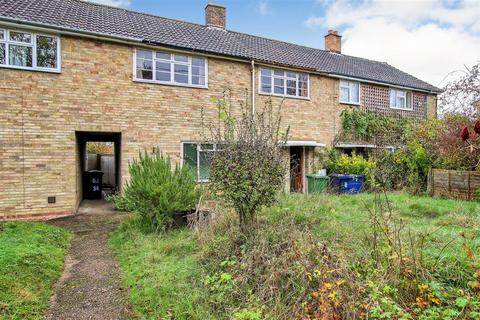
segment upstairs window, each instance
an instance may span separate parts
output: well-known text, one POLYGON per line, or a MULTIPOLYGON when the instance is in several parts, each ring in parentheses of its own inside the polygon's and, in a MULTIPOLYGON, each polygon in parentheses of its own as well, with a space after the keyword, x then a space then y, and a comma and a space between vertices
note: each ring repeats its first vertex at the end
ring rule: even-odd
POLYGON ((57 36, 44 35, 27 32, 12 30, 0 29, 0 66, 5 67, 49 71, 60 71, 60 40, 57 36))
POLYGON ((213 144, 203 144, 192 142, 183 143, 183 152, 182 156, 184 165, 188 165, 192 171, 196 180, 201 181, 207 181, 210 177, 210 168, 212 156, 216 150, 216 146, 213 144))
POLYGON ((260 93, 291 97, 309 98, 309 75, 307 74, 288 71, 275 69, 261 68, 260 71, 260 93))
POLYGON ((145 80, 159 83, 181 85, 203 87, 207 87, 207 63, 206 59, 202 58, 159 51, 135 49, 135 57, 136 65, 134 78, 137 80, 145 80))
POLYGON ((412 104, 411 100, 412 93, 408 91, 395 89, 391 88, 390 91, 390 107, 395 109, 412 110, 412 104))
POLYGON ((359 82, 351 81, 347 81, 341 80, 340 83, 340 102, 342 103, 353 104, 358 104, 360 103, 359 98, 360 94, 360 84, 359 82))

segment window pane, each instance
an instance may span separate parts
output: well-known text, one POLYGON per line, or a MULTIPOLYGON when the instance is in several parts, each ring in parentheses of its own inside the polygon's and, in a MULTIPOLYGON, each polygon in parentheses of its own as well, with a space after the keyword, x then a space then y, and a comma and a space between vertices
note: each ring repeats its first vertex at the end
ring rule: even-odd
POLYGON ((304 81, 300 81, 302 82, 299 82, 299 96, 304 97, 308 97, 308 82, 304 81))
POLYGON ((32 47, 28 47, 16 45, 9 45, 9 64, 12 65, 17 66, 32 67, 32 47))
POLYGON ((284 94, 284 79, 274 78, 274 93, 279 94, 284 94))
POLYGON ((271 77, 269 76, 263 76, 262 74, 261 79, 261 92, 267 93, 271 93, 271 77))
POLYGON ((344 87, 341 87, 340 92, 340 101, 345 102, 349 102, 350 100, 349 89, 344 87))
MULTIPOLYGON (((193 65, 192 66, 192 84, 199 85, 204 85, 205 83, 205 69, 203 64, 199 66, 193 65)), ((192 59, 192 63, 193 61, 194 60, 199 60, 197 59, 192 59)))
POLYGON ((390 106, 395 107, 396 103, 395 104, 396 100, 396 97, 395 90, 392 90, 391 88, 390 93, 390 106))
POLYGON ((359 101, 359 83, 352 82, 350 86, 350 102, 353 102, 358 103, 359 101))
POLYGON ((177 73, 184 74, 188 74, 188 66, 184 65, 174 64, 174 72, 177 73))
POLYGON ((5 44, 1 44, 0 42, 0 64, 5 64, 5 44))
POLYGON ((167 72, 161 72, 157 71, 156 74, 156 80, 160 81, 164 81, 171 82, 171 74, 170 72, 166 73, 167 72))
POLYGON ((261 76, 266 76, 271 77, 271 71, 270 69, 266 69, 262 68, 260 72, 261 72, 261 76))
POLYGON ((308 75, 304 74, 299 74, 299 95, 303 97, 308 97, 308 75))
POLYGON ((200 180, 204 180, 209 179, 210 175, 210 169, 213 152, 211 151, 200 151, 199 154, 199 158, 200 162, 199 167, 199 178, 200 180))
POLYGON ((408 92, 406 95, 406 108, 407 108, 411 109, 412 108, 411 97, 412 96, 411 92, 408 92))
POLYGON ((171 55, 169 53, 161 52, 156 52, 156 58, 158 59, 171 60, 171 55))
POLYGON ((57 68, 57 38, 44 36, 37 36, 37 66, 47 68, 57 68))
POLYGON ((192 66, 196 66, 203 67, 204 69, 205 65, 205 60, 201 58, 192 58, 192 66))
POLYGON ((171 70, 171 64, 169 63, 161 62, 157 62, 156 65, 156 71, 166 72, 170 72, 171 70))
POLYGON ((152 60, 152 51, 144 50, 136 50, 136 55, 137 59, 147 59, 152 60))
POLYGON ((188 56, 180 55, 174 55, 174 61, 181 62, 188 62, 188 56))
POLYGON ((297 74, 293 72, 286 72, 286 77, 292 78, 296 78, 297 76, 297 74))
POLYGON ((137 69, 137 78, 142 79, 152 80, 153 78, 153 72, 151 70, 137 69))
POLYGON ((198 179, 197 174, 197 144, 189 143, 184 143, 183 146, 183 158, 184 164, 188 165, 192 171, 193 174, 196 179, 198 179))
POLYGON ((297 84, 296 80, 287 80, 287 90, 286 94, 289 95, 296 95, 296 84, 297 84))
POLYGON ((346 81, 341 80, 340 83, 340 87, 349 87, 349 83, 346 81))
POLYGON ((136 53, 137 57, 136 64, 136 77, 140 79, 153 80, 153 52, 148 50, 137 50, 136 53))
POLYGON ((284 77, 284 71, 280 70, 274 70, 274 74, 275 76, 279 76, 284 77))
POLYGON ((396 107, 401 108, 405 108, 405 98, 403 97, 397 96, 397 102, 396 107))
POLYGON ((4 30, 2 29, 0 29, 0 40, 4 40, 5 38, 4 34, 4 30))
POLYGON ((10 40, 13 41, 28 43, 31 43, 32 41, 32 35, 28 33, 10 31, 10 40))
POLYGON ((174 64, 174 81, 178 83, 188 83, 188 67, 189 66, 185 65, 174 64))

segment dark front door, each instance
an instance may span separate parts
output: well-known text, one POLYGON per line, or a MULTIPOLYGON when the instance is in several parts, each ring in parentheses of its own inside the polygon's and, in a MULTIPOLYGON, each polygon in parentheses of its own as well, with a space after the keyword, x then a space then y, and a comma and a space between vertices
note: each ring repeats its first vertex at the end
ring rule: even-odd
POLYGON ((293 147, 290 147, 290 192, 303 192, 303 178, 304 174, 303 170, 304 166, 304 156, 303 147, 297 146, 293 147))

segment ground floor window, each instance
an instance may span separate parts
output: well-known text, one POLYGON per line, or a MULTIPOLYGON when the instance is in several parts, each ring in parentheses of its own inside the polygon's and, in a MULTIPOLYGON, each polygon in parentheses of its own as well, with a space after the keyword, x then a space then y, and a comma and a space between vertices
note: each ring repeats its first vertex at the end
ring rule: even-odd
POLYGON ((188 165, 192 170, 196 179, 199 181, 208 181, 210 177, 210 166, 213 152, 216 150, 216 146, 214 144, 210 144, 191 142, 184 142, 183 145, 183 152, 182 157, 184 165, 188 165))

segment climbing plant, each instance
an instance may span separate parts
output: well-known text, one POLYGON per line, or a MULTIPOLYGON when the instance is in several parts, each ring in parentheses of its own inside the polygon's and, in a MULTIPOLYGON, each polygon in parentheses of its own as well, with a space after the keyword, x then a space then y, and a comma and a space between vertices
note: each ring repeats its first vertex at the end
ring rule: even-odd
POLYGON ((340 140, 365 140, 369 141, 376 138, 379 139, 399 142, 403 142, 406 134, 411 127, 411 122, 409 119, 401 118, 396 118, 382 115, 371 112, 367 112, 352 108, 343 110, 341 114, 342 128, 340 135, 340 140))

